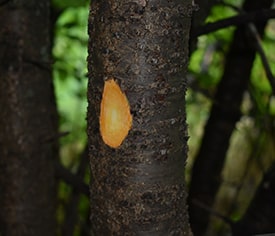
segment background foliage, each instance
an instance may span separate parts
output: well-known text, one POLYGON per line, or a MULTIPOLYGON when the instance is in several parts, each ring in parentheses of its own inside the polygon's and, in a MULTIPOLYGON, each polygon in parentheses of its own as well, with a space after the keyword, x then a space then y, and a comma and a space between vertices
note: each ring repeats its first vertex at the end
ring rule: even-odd
MULTIPOLYGON (((51 3, 53 7, 52 12, 54 28, 53 39, 53 47, 52 51, 54 60, 53 71, 54 83, 60 122, 59 123, 60 132, 64 134, 60 141, 60 155, 61 163, 73 173, 76 174, 79 168, 81 162, 81 158, 89 158, 81 154, 85 149, 87 137, 86 132, 86 119, 87 101, 86 97, 87 83, 87 60, 87 44, 88 40, 87 27, 89 8, 89 1, 71 0, 69 1, 55 0, 51 3)), ((82 194, 74 201, 75 195, 70 185, 61 180, 58 188, 59 198, 57 217, 59 225, 59 235, 65 235, 67 225, 71 223, 76 224, 73 228, 74 235, 88 235, 89 207, 88 197, 82 194), (76 214, 76 219, 72 221, 66 214, 76 214), (69 204, 75 204, 75 212, 71 212, 69 204)), ((86 168, 84 180, 87 184, 89 180, 89 173, 86 168)))
MULTIPOLYGON (((252 196, 264 173, 275 157, 274 132, 275 100, 260 59, 257 55, 253 68, 249 89, 245 94, 242 107, 243 116, 236 126, 234 133, 231 138, 230 147, 227 153, 226 165, 223 171, 223 183, 218 196, 215 210, 221 214, 230 216, 233 221, 239 219, 245 210, 252 196)), ((60 129, 65 135, 60 141, 60 155, 62 163, 74 173, 76 173, 80 162, 79 158, 86 145, 86 111, 87 105, 86 96, 87 80, 86 76, 87 70, 87 25, 89 9, 89 1, 85 0, 52 0, 54 30, 53 35, 53 55, 54 61, 53 72, 55 88, 60 119, 60 129)), ((187 180, 189 180, 193 158, 197 152, 209 113, 216 87, 221 78, 228 48, 232 38, 234 27, 230 27, 199 37, 197 49, 191 54, 188 79, 190 86, 187 96, 187 112, 190 138, 189 143, 189 156, 187 168, 187 180)), ((263 42, 263 47, 267 55, 273 74, 275 74, 275 54, 274 50, 275 36, 275 23, 271 19, 268 24, 263 42)), ((72 194, 72 188, 62 181, 59 186, 59 206, 58 217, 60 225, 65 223, 66 207, 72 194)), ((83 228, 87 227, 88 209, 88 200, 86 196, 82 195, 78 202, 79 219, 73 235, 83 235, 83 228)), ((231 7, 216 4, 206 22, 211 22, 238 14, 231 7)), ((214 217, 208 235, 225 235, 229 229, 220 218, 214 217)), ((237 6, 241 6, 241 1, 230 0, 226 1, 237 6)), ((85 176, 86 184, 89 179, 88 171, 85 176)))

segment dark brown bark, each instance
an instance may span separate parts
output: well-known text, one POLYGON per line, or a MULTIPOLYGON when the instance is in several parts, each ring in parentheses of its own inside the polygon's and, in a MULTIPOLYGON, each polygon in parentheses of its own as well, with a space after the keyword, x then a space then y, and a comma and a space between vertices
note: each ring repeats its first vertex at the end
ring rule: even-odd
POLYGON ((57 116, 54 97, 49 60, 50 51, 49 28, 49 0, 33 1, 18 1, 10 1, 0 7, 0 129, 0 203, 1 207, 0 216, 0 234, 4 236, 47 236, 55 234, 55 200, 56 196, 53 159, 57 153, 56 143, 57 139, 57 116))
MULTIPOLYGON (((255 39, 248 29, 248 27, 242 26, 237 29, 234 35, 233 41, 228 53, 223 76, 217 90, 209 119, 205 128, 205 132, 200 149, 193 166, 192 171, 192 178, 190 186, 189 200, 190 210, 190 218, 191 226, 196 236, 204 235, 209 221, 210 213, 201 208, 199 205, 203 205, 209 207, 213 205, 217 191, 221 183, 221 174, 231 135, 235 127, 236 122, 241 118, 240 106, 242 101, 243 94, 247 87, 256 51, 254 45, 255 39)), ((244 10, 249 11, 257 9, 270 7, 272 0, 261 1, 253 0, 247 0, 244 5, 244 10)), ((258 22, 257 27, 260 34, 262 35, 264 30, 265 22, 258 22)))
POLYGON ((274 222, 275 216, 275 200, 274 202, 275 196, 275 162, 269 170, 265 175, 250 205, 246 212, 240 221, 233 225, 233 236, 248 236, 253 235, 260 234, 275 233, 275 226, 274 222))
POLYGON ((164 1, 160 0, 146 1, 139 0, 133 1, 116 1, 107 0, 92 2, 89 24, 89 33, 90 37, 88 62, 89 66, 89 80, 88 97, 89 101, 88 116, 89 151, 92 174, 91 193, 91 219, 94 235, 186 235, 190 232, 185 200, 186 194, 184 175, 187 147, 187 136, 185 118, 185 99, 186 81, 185 77, 188 58, 188 46, 190 22, 192 11, 191 1, 164 1), (133 122, 130 132, 120 147, 116 149, 111 148, 104 144, 99 134, 99 121, 100 105, 104 81, 112 77, 117 81, 129 100, 133 122))

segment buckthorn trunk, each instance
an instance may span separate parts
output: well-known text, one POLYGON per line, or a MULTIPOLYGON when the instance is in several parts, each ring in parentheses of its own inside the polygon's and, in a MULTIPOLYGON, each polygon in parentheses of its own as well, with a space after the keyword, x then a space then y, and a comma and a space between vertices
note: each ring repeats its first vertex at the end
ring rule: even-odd
POLYGON ((184 171, 187 153, 187 133, 185 107, 186 75, 188 60, 188 46, 190 22, 192 11, 191 1, 183 1, 179 0, 171 1, 158 0, 114 1, 109 0, 101 1, 92 1, 89 19, 89 46, 88 67, 89 71, 88 100, 88 121, 89 153, 92 177, 91 182, 91 219, 94 235, 190 235, 186 202, 186 189, 184 177, 184 171), (106 83, 115 83, 118 88, 118 97, 112 94, 106 111, 105 94, 106 83), (113 136, 114 125, 105 127, 106 123, 113 124, 121 130, 126 130, 117 143, 118 130, 113 136), (120 98, 123 105, 116 105, 120 98), (103 113, 106 117, 102 118, 103 113))

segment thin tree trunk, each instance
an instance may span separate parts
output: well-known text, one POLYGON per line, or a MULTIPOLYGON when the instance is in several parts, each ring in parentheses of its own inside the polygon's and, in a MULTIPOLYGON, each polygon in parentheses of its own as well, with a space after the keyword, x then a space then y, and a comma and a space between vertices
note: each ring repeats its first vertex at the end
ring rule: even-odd
MULTIPOLYGON (((231 135, 235 127, 236 122, 240 119, 241 115, 240 106, 242 101, 243 93, 247 88, 256 52, 253 35, 251 34, 246 26, 238 27, 234 35, 233 41, 228 53, 223 76, 217 90, 209 119, 206 126, 204 135, 200 149, 193 166, 192 171, 192 177, 190 187, 189 203, 190 207, 190 218, 191 226, 196 236, 204 235, 209 221, 210 213, 201 208, 200 204, 209 207, 213 206, 217 192, 221 183, 221 173, 228 148, 231 135)), ((273 0, 258 1, 256 0, 247 0, 244 4, 244 10, 249 11, 257 9, 269 8, 273 0)), ((266 22, 260 22, 256 24, 260 35, 263 35, 266 22)))
POLYGON ((188 46, 190 23, 192 8, 191 1, 164 1, 160 0, 146 1, 141 0, 131 1, 92 1, 91 12, 89 20, 89 33, 90 37, 88 62, 89 66, 89 78, 88 97, 89 101, 88 118, 89 153, 92 173, 91 192, 91 221, 94 235, 186 235, 190 234, 186 204, 185 200, 187 195, 184 177, 187 147, 187 134, 185 109, 186 71, 188 60, 188 46), (105 144, 100 136, 99 123, 100 107, 104 83, 112 81, 112 77, 125 94, 129 104, 133 122, 129 132, 125 139, 119 147, 112 148, 105 144))
POLYGON ((0 7, 0 129, 0 203, 1 207, 0 216, 0 235, 5 236, 47 236, 55 234, 55 201, 56 195, 53 159, 57 153, 56 141, 57 137, 57 117, 51 77, 51 70, 49 60, 50 51, 49 28, 49 0, 38 0, 20 1, 9 1, 0 7))

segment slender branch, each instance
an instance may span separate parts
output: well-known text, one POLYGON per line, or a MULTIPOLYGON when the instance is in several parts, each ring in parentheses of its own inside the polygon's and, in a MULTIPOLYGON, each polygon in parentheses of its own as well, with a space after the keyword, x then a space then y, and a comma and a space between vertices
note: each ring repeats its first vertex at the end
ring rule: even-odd
POLYGON ((219 4, 226 7, 229 7, 234 10, 238 12, 244 11, 240 8, 240 7, 233 4, 227 2, 221 1, 219 4))
POLYGON ((244 24, 248 23, 248 26, 255 39, 256 48, 259 54, 268 79, 270 83, 273 93, 275 93, 275 78, 272 73, 269 63, 263 48, 261 45, 261 39, 258 33, 257 29, 253 23, 257 21, 263 21, 271 18, 275 18, 275 9, 270 9, 258 11, 251 12, 247 13, 230 4, 224 3, 222 4, 228 6, 240 13, 239 15, 221 20, 213 23, 209 23, 194 30, 192 37, 195 37, 215 31, 229 26, 244 24))
POLYGON ((50 136, 45 137, 44 142, 47 142, 45 143, 50 142, 48 143, 56 141, 60 138, 61 138, 70 134, 70 132, 66 131, 62 132, 60 132, 50 136))
POLYGON ((56 176, 58 178, 62 180, 68 184, 72 186, 72 188, 87 196, 89 196, 89 186, 83 182, 82 178, 80 178, 76 175, 72 173, 62 165, 58 162, 55 162, 56 176))
POLYGON ((235 223, 232 220, 218 212, 214 210, 208 206, 206 205, 202 202, 198 200, 194 199, 193 201, 192 199, 192 203, 202 209, 208 212, 214 216, 221 219, 222 220, 229 225, 231 226, 235 223))
MULTIPOLYGON (((261 38, 256 27, 253 23, 249 23, 248 26, 249 29, 253 36, 255 40, 255 44, 257 52, 258 52, 262 62, 264 68, 268 79, 270 83, 273 93, 274 95, 275 91, 275 79, 272 73, 272 71, 265 53, 261 43, 261 38)), ((222 4, 230 7, 234 10, 240 13, 246 13, 243 10, 231 4, 225 3, 222 4)))
POLYGON ((255 39, 255 45, 260 57, 264 68, 268 79, 272 89, 274 95, 275 91, 275 79, 273 75, 267 58, 263 48, 261 44, 261 39, 258 33, 257 29, 254 24, 249 24, 249 28, 255 39))
POLYGON ((202 26, 200 26, 196 29, 193 32, 191 36, 193 38, 206 34, 225 28, 231 26, 236 26, 244 24, 253 23, 260 21, 269 20, 267 19, 275 18, 275 9, 267 9, 265 10, 257 11, 246 13, 242 13, 236 16, 231 17, 224 19, 211 23, 206 24, 202 26))
MULTIPOLYGON (((80 192, 75 189, 73 189, 72 194, 71 192, 70 198, 66 206, 65 215, 65 219, 62 228, 62 235, 66 236, 70 236, 74 235, 74 230, 76 225, 79 220, 78 207, 80 199, 80 192)), ((80 157, 78 169, 76 175, 79 178, 83 179, 87 169, 88 165, 88 147, 86 144, 86 146, 80 157)))

